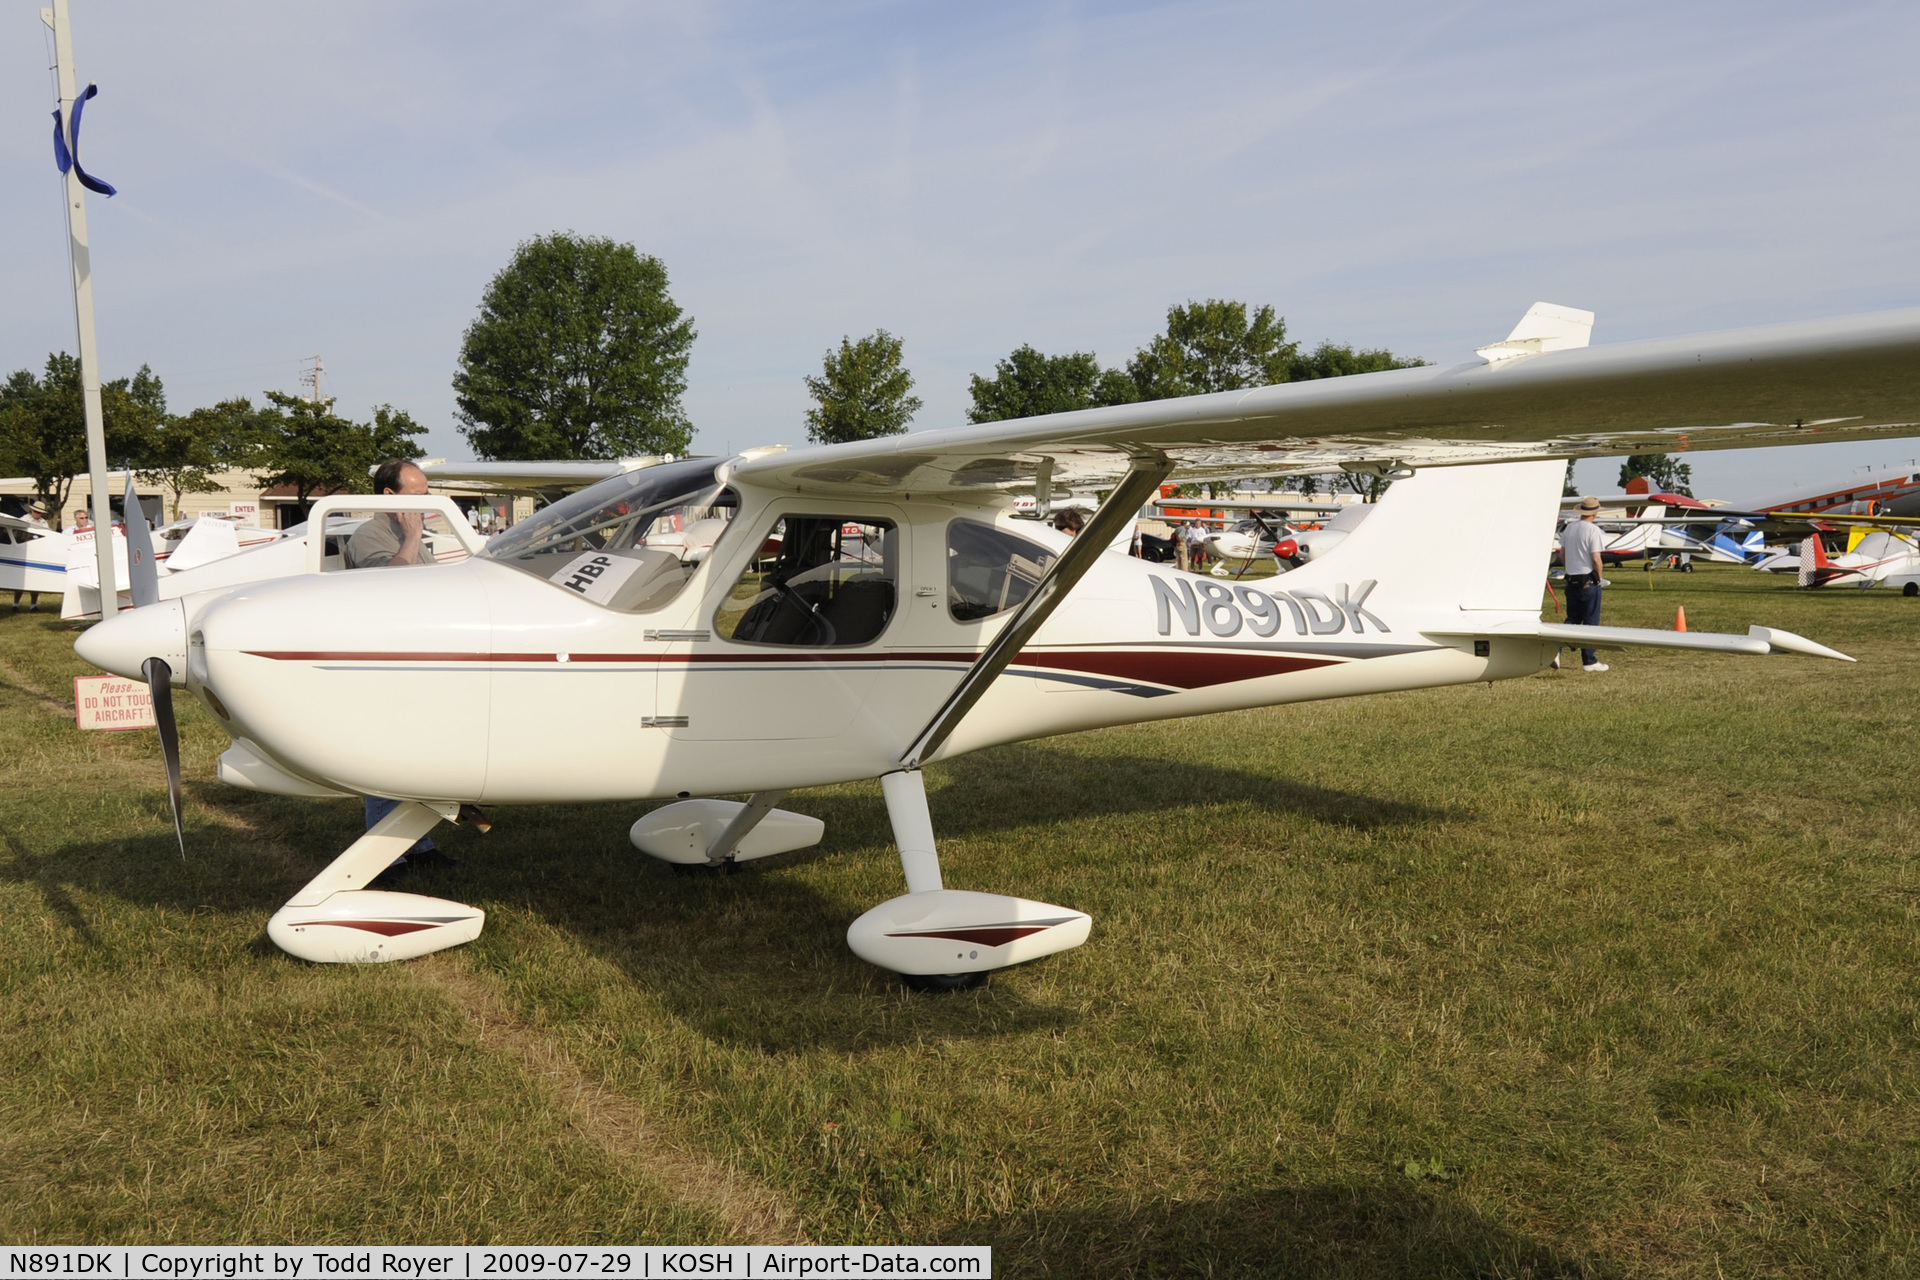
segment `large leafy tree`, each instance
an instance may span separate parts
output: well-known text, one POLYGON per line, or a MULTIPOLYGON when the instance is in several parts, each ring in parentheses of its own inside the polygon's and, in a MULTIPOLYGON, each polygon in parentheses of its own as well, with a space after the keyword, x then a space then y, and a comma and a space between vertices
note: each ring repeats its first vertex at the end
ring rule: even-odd
MULTIPOLYGON (((79 363, 72 355, 49 354, 43 373, 36 377, 29 369, 16 370, 0 387, 0 471, 33 479, 37 506, 51 518, 65 509, 75 478, 88 470, 84 407, 79 363)), ((159 427, 167 415, 163 382, 144 364, 135 374, 102 384, 101 392, 103 424, 108 465, 141 467, 149 459, 159 427)))
POLYGON ((1130 402, 1140 398, 1132 380, 1121 370, 1102 370, 1092 353, 1079 352, 1050 357, 1024 344, 996 363, 994 377, 971 376, 970 385, 972 404, 967 414, 971 422, 982 423, 1130 402))
POLYGON ((255 415, 258 443, 252 465, 262 471, 262 487, 290 486, 303 510, 317 494, 370 492, 370 473, 379 462, 392 457, 418 458, 424 451, 410 438, 425 431, 404 412, 384 405, 376 408, 372 423, 357 423, 332 413, 332 400, 315 401, 276 391, 267 391, 268 406, 255 415))
POLYGON ((258 416, 247 399, 238 397, 180 415, 167 415, 157 426, 138 474, 142 480, 163 485, 171 494, 172 518, 179 519, 184 495, 190 492, 217 492, 223 487, 213 474, 230 467, 245 466, 253 461, 261 444, 258 416))
POLYGON ((902 433, 923 402, 911 393, 913 378, 903 363, 903 342, 882 328, 856 341, 844 336, 837 351, 831 348, 824 354, 822 375, 804 379, 816 406, 805 413, 809 437, 820 444, 832 444, 902 433))
POLYGON ((1681 462, 1671 454, 1648 454, 1627 456, 1620 470, 1619 483, 1624 487, 1629 481, 1644 476, 1657 491, 1693 496, 1690 486, 1691 472, 1690 464, 1681 462))
MULTIPOLYGON (((1244 302, 1211 299, 1169 308, 1166 332, 1155 337, 1128 362, 1127 369, 1141 399, 1159 399, 1420 366, 1425 360, 1398 357, 1386 349, 1359 349, 1325 340, 1310 352, 1301 352, 1298 342, 1288 341, 1285 321, 1269 305, 1250 310, 1244 302)), ((1346 487, 1372 502, 1391 484, 1379 477, 1343 472, 1330 478, 1330 493, 1346 487)), ((1303 492, 1313 493, 1317 480, 1302 478, 1303 492)))
POLYGON ((453 383, 463 433, 479 457, 498 460, 589 459, 685 452, 693 431, 681 407, 690 349, 696 335, 692 321, 669 296, 667 272, 659 260, 608 239, 557 233, 525 242, 485 289, 478 317, 466 330, 453 383))
POLYGON ((1286 323, 1267 305, 1250 314, 1244 302, 1210 299, 1169 308, 1166 329, 1128 360, 1127 369, 1143 401, 1263 386, 1288 380, 1298 345, 1286 340, 1286 323))

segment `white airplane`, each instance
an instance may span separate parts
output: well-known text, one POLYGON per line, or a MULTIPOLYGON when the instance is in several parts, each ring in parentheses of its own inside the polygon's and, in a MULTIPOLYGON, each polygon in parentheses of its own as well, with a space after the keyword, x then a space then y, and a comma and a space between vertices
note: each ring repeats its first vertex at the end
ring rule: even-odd
POLYGON ((1871 530, 1855 540, 1847 552, 1829 555, 1818 531, 1803 539, 1794 565, 1801 587, 1848 585, 1867 588, 1885 583, 1901 588, 1906 595, 1920 594, 1920 568, 1920 550, 1911 531, 1871 530))
POLYGON ((20 593, 57 594, 65 590, 67 549, 71 544, 71 536, 15 516, 0 513, 0 592, 14 592, 16 609, 20 593))
MULTIPOLYGON (((182 578, 180 583, 171 582, 174 576, 282 540, 285 531, 248 526, 221 515, 206 515, 179 521, 150 531, 154 563, 166 598, 199 588, 184 584, 200 580, 182 578)), ((66 541, 63 581, 61 617, 66 620, 89 620, 99 617, 99 581, 92 529, 60 534, 66 541)), ((124 524, 116 524, 112 530, 116 585, 129 582, 128 540, 124 524)), ((118 587, 122 608, 131 604, 131 592, 124 586, 118 587)))
MULTIPOLYGON (((1209 712, 1524 676, 1547 666, 1561 645, 1654 646, 1740 654, 1845 655, 1793 634, 1756 625, 1743 635, 1559 625, 1540 619, 1540 596, 1567 458, 1911 434, 1920 418, 1920 309, 1857 318, 1578 350, 1527 337, 1483 350, 1482 360, 940 430, 753 458, 690 459, 632 471, 576 493, 488 542, 460 563, 328 573, 316 542, 301 576, 145 604, 92 627, 75 646, 95 666, 150 682, 178 816, 172 689, 198 697, 232 739, 218 770, 228 783, 295 796, 391 795, 401 802, 272 916, 268 936, 289 953, 325 963, 404 959, 474 939, 485 913, 465 904, 367 887, 414 839, 480 805, 670 800, 632 825, 635 846, 670 863, 718 867, 813 844, 821 824, 775 807, 790 789, 879 778, 908 891, 855 919, 847 935, 854 953, 923 987, 956 987, 1087 940, 1091 918, 1067 907, 944 885, 921 767, 1011 740, 1209 712), (1326 471, 1357 461, 1403 475, 1337 547, 1280 580, 1227 584, 1105 551, 1162 482, 1326 471), (1008 513, 1044 470, 1051 481, 1110 495, 1071 540, 1008 513), (655 544, 658 530, 714 519, 726 525, 698 561, 655 544), (1453 529, 1461 547, 1436 548, 1438 529, 1453 529)), ((332 500, 364 509, 445 511, 448 498, 391 496, 332 500)))
MULTIPOLYGON (((159 570, 157 589, 160 600, 304 573, 307 563, 306 539, 311 521, 280 530, 255 529, 209 515, 153 530, 154 561, 159 570), (216 565, 244 552, 244 558, 216 565)), ((504 462, 424 463, 422 469, 434 486, 462 494, 523 494, 553 500, 596 482, 659 463, 663 458, 648 456, 600 462, 504 462)), ((61 618, 88 620, 99 615, 98 576, 91 535, 68 532, 61 618)), ((471 553, 452 525, 470 526, 455 504, 448 504, 426 528, 426 538, 441 563, 462 559, 471 553)), ((365 517, 365 506, 346 505, 362 515, 329 515, 325 525, 327 548, 322 562, 328 569, 340 569, 340 548, 365 517)), ((128 547, 123 526, 114 527, 117 583, 128 583, 128 547)), ((718 531, 693 532, 694 546, 718 531)), ((130 588, 120 588, 123 605, 131 603, 130 588)))
MULTIPOLYGON (((0 514, 0 592, 64 595, 62 617, 69 618, 98 615, 98 587, 93 530, 55 530, 10 515, 0 514)), ((240 526, 222 517, 204 516, 168 525, 153 532, 156 562, 162 575, 217 559, 278 538, 279 532, 240 526)), ((117 524, 112 532, 118 581, 126 581, 127 552, 124 530, 117 524)))

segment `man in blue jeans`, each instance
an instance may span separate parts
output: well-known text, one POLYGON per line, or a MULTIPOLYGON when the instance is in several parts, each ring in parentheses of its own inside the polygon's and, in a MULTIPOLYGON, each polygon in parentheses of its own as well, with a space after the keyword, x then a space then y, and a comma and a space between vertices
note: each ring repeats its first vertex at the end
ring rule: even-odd
MULTIPOLYGON (((1600 507, 1598 498, 1588 494, 1580 503, 1580 517, 1563 528, 1561 538, 1567 595, 1567 623, 1575 625, 1599 626, 1600 622, 1604 535, 1595 523, 1600 507)), ((1582 648, 1582 668, 1590 674, 1609 671, 1608 665, 1599 661, 1595 648, 1582 648)))

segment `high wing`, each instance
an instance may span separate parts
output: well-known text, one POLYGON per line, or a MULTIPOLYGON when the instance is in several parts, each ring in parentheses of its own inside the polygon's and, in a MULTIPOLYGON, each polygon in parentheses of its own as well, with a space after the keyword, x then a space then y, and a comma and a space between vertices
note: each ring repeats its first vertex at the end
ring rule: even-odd
POLYGON ((431 486, 442 491, 463 494, 518 494, 542 498, 548 501, 609 478, 668 460, 658 456, 641 456, 608 461, 444 462, 425 464, 421 467, 431 486))
POLYGON ((1319 474, 1343 467, 1391 475, 1422 466, 1833 442, 1920 434, 1920 308, 1861 316, 1414 368, 936 430, 763 456, 739 463, 735 474, 754 483, 814 494, 927 494, 992 503, 1000 493, 1034 487, 1040 478, 1082 489, 1114 486, 1136 463, 1161 455, 1175 463, 1172 478, 1188 482, 1252 475, 1319 474))

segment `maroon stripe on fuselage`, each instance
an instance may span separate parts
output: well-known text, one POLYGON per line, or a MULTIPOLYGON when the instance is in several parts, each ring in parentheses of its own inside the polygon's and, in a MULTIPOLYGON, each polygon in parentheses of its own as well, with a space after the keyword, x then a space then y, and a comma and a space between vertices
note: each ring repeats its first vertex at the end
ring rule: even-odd
POLYGON ((1288 655, 1190 649, 1163 651, 1118 651, 1022 653, 1016 665, 1064 670, 1190 689, 1290 673, 1336 664, 1337 659, 1288 655))
MULTIPOLYGON (((1171 647, 1160 649, 1119 649, 1023 651, 1013 666, 1086 674, 1184 689, 1195 689, 1336 665, 1342 659, 1282 654, 1171 647)), ((567 663, 608 663, 708 665, 834 665, 852 663, 945 663, 965 667, 978 659, 975 653, 894 651, 855 653, 569 653, 567 663)), ((250 655, 278 661, 469 663, 559 663, 557 653, 493 653, 294 651, 243 651, 250 655)))

